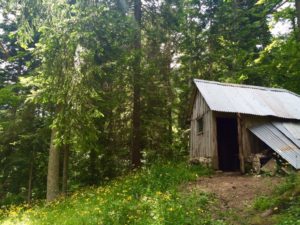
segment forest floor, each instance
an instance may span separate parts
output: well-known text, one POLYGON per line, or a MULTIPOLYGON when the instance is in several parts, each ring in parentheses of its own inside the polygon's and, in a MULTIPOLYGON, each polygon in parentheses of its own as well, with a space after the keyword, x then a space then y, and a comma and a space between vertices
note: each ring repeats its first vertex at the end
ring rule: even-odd
POLYGON ((252 224, 249 220, 253 215, 253 204, 258 197, 264 196, 266 197, 271 196, 275 188, 285 181, 283 177, 271 177, 256 175, 241 175, 238 173, 221 173, 208 177, 200 177, 197 181, 189 183, 187 187, 188 191, 198 191, 212 194, 215 198, 216 202, 211 209, 212 214, 215 219, 219 219, 221 218, 230 224, 252 224))
POLYGON ((300 173, 283 177, 253 176, 242 176, 238 174, 227 173, 215 174, 209 169, 198 165, 190 165, 185 162, 167 162, 165 163, 158 163, 115 179, 97 187, 86 187, 75 191, 66 198, 62 197, 48 204, 42 201, 38 201, 32 205, 13 205, 6 208, 0 207, 0 224, 7 225, 87 225, 102 224, 121 225, 125 224, 146 225, 180 225, 184 224, 205 225, 300 225, 300 173))

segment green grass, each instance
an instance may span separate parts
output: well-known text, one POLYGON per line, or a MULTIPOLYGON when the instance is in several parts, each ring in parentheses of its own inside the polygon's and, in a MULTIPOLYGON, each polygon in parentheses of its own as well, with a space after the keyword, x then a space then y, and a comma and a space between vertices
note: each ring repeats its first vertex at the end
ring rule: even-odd
POLYGON ((184 163, 162 163, 146 168, 142 169, 127 176, 110 182, 107 185, 96 188, 88 188, 79 190, 69 197, 60 199, 50 204, 40 203, 30 208, 26 205, 20 206, 14 206, 9 209, 0 211, 0 223, 5 225, 12 224, 16 225, 21 224, 27 225, 32 224, 68 224, 72 225, 81 224, 144 224, 224 224, 220 221, 212 221, 207 205, 212 204, 212 197, 206 194, 183 190, 185 188, 184 183, 195 180, 200 176, 210 174, 210 170, 197 166, 191 166, 184 163))
MULTIPOLYGON (((288 179, 284 183, 277 188, 272 196, 268 197, 262 196, 256 199, 254 204, 254 208, 257 212, 261 212, 268 209, 273 209, 274 214, 267 220, 272 221, 272 224, 283 225, 300 225, 300 174, 293 174, 286 178, 288 179)), ((258 224, 266 224, 263 222, 258 222, 258 224)), ((261 218, 262 221, 267 218, 261 218)))
MULTIPOLYGON (((229 216, 234 221, 239 221, 241 215, 231 211, 225 212, 218 208, 218 201, 213 194, 204 193, 199 190, 188 190, 187 182, 194 181, 200 176, 209 175, 211 171, 198 165, 192 166, 182 162, 178 163, 160 163, 147 168, 143 168, 124 177, 119 178, 109 182, 104 186, 80 189, 67 198, 61 198, 50 204, 43 202, 38 202, 34 206, 22 205, 13 206, 8 209, 4 209, 0 210, 0 224, 7 225, 30 225, 57 224, 61 225, 65 224, 76 225, 117 224, 123 225, 128 224, 145 225, 149 224, 218 225, 230 224, 229 216), (219 220, 214 220, 216 214, 221 215, 219 220)), ((256 199, 253 206, 253 218, 248 220, 256 222, 252 223, 245 220, 243 224, 267 224, 290 225, 300 225, 300 175, 292 175, 287 178, 287 181, 278 187, 271 197, 262 196, 256 199), (259 216, 266 209, 274 209, 274 215, 264 218, 259 216)))

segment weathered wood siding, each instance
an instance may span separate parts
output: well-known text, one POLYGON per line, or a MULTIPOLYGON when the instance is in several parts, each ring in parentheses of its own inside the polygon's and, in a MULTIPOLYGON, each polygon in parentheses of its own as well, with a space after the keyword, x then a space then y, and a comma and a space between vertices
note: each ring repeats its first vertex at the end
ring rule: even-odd
POLYGON ((195 97, 191 119, 191 123, 190 146, 190 159, 199 159, 200 157, 204 157, 212 160, 215 153, 214 143, 216 143, 216 137, 214 137, 215 131, 215 121, 213 118, 213 114, 210 110, 204 99, 198 91, 195 97), (199 133, 197 127, 197 118, 203 118, 203 132, 199 133))
POLYGON ((241 132, 242 140, 242 148, 243 154, 245 158, 249 157, 252 154, 258 153, 262 150, 263 146, 261 141, 250 132, 248 128, 255 126, 260 125, 264 123, 270 122, 270 118, 269 117, 265 117, 248 115, 243 115, 241 116, 241 120, 242 134, 241 132))
POLYGON ((238 126, 239 152, 241 163, 241 171, 244 172, 244 162, 253 154, 260 152, 264 147, 261 141, 250 132, 248 128, 265 123, 271 121, 270 117, 266 117, 241 114, 243 115, 238 115, 234 113, 228 113, 212 112, 209 108, 207 104, 204 99, 198 91, 195 97, 193 104, 191 119, 190 147, 190 160, 196 159, 205 158, 209 160, 211 165, 215 169, 219 169, 218 152, 217 134, 216 117, 236 117, 238 122, 238 126), (197 124, 197 118, 203 118, 203 132, 198 133, 197 124))

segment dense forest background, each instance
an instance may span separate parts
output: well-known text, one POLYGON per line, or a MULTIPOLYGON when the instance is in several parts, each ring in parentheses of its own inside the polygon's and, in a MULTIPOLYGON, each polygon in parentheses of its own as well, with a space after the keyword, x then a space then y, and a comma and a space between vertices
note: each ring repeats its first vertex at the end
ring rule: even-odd
POLYGON ((261 0, 64 0, 0 1, 0 56, 0 204, 18 203, 46 197, 50 201, 60 193, 66 193, 82 186, 102 184, 133 169, 160 160, 181 158, 188 154, 188 116, 193 78, 285 88, 300 94, 300 1, 261 0), (272 25, 280 21, 290 28, 282 34, 272 35, 272 25))

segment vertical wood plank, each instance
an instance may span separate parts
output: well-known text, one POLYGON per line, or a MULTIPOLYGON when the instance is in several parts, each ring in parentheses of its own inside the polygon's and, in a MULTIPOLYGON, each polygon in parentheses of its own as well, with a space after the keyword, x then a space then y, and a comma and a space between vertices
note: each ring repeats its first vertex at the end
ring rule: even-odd
POLYGON ((238 133, 238 141, 239 151, 240 167, 241 173, 245 173, 245 163, 243 143, 243 132, 242 121, 243 123, 240 113, 238 113, 237 116, 238 133))

